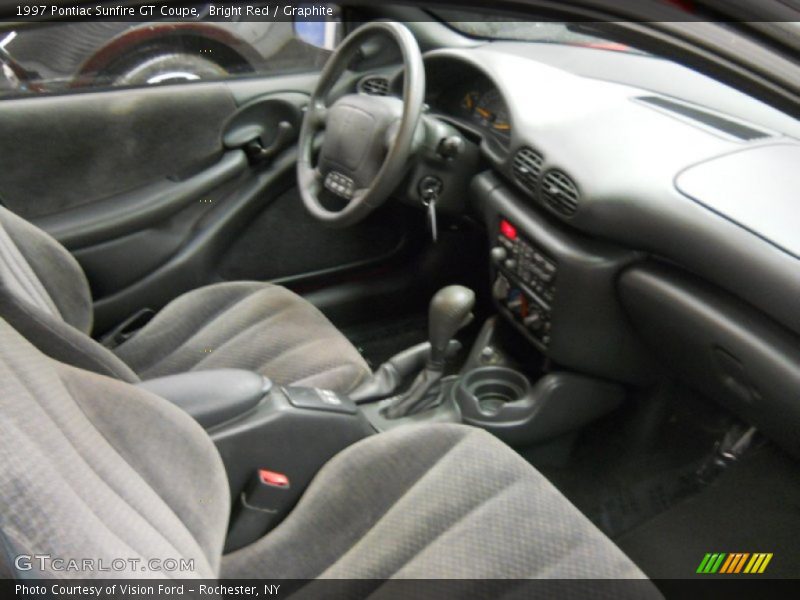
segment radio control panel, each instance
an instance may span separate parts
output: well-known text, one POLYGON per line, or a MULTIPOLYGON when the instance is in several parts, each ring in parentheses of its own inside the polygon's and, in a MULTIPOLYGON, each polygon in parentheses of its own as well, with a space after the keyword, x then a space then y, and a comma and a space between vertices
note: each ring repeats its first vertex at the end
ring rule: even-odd
POLYGON ((549 256, 540 248, 520 234, 516 226, 505 218, 500 218, 493 245, 490 253, 494 276, 493 295, 503 314, 523 330, 527 337, 546 348, 550 342, 551 330, 551 309, 555 294, 555 284, 557 276, 557 266, 555 260, 549 256))

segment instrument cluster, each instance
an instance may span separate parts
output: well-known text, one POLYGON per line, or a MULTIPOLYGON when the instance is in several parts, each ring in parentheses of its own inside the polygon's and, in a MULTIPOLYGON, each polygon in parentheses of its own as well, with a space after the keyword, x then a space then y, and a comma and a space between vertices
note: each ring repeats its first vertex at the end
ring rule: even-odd
POLYGON ((483 135, 493 139, 505 147, 510 144, 512 128, 508 107, 502 94, 488 78, 476 75, 467 81, 450 86, 446 89, 439 90, 433 89, 428 99, 429 106, 435 113, 455 119, 476 129, 483 135))

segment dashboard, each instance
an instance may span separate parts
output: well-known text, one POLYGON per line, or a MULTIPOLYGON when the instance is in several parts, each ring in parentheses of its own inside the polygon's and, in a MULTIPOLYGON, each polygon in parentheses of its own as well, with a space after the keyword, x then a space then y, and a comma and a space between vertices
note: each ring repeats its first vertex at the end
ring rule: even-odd
MULTIPOLYGON (((788 401, 800 383, 800 318, 795 299, 800 296, 800 215, 795 200, 800 181, 800 122, 734 89, 683 66, 651 56, 552 44, 493 42, 470 47, 438 49, 425 54, 428 115, 454 125, 472 144, 481 159, 462 165, 458 176, 440 179, 445 189, 469 180, 454 196, 469 197, 468 207, 485 223, 490 241, 491 289, 498 311, 556 365, 610 380, 641 384, 649 377, 643 341, 686 379, 800 454, 795 432, 800 419, 800 404, 788 401)), ((423 178, 448 169, 423 160, 414 175, 423 178)), ((395 73, 392 91, 399 96, 402 74, 395 73)), ((464 155, 449 161, 467 163, 464 155)))
MULTIPOLYGON (((465 48, 443 48, 424 54, 429 113, 471 133, 482 159, 474 175, 486 171, 496 176, 496 184, 514 193, 519 210, 543 215, 573 232, 664 258, 739 296, 800 335, 800 314, 793 299, 800 296, 800 248, 786 236, 789 229, 800 227, 800 215, 791 200, 798 170, 790 168, 800 150, 800 122, 732 88, 681 65, 655 57, 556 44, 493 42, 465 48), (736 156, 736 194, 731 193, 730 160, 716 162, 727 156, 736 156), (766 164, 773 175, 769 198, 761 195, 766 164)), ((400 96, 403 73, 393 70, 387 83, 390 92, 400 96)))

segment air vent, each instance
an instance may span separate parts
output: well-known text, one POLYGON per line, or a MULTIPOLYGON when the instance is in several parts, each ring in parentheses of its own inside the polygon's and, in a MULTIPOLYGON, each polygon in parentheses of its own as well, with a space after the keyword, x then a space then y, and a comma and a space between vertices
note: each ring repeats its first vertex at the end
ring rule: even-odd
POLYGON ((389 81, 386 77, 380 76, 368 76, 361 80, 358 85, 358 91, 367 95, 384 96, 388 95, 390 86, 389 81))
POLYGON ((514 175, 518 183, 532 195, 536 194, 541 173, 543 161, 542 155, 529 147, 523 147, 515 154, 512 166, 514 175))
POLYGON ((568 217, 574 215, 578 207, 579 199, 579 194, 576 186, 572 180, 565 174, 560 171, 554 170, 550 170, 544 176, 542 180, 541 191, 542 200, 551 208, 558 213, 568 217))

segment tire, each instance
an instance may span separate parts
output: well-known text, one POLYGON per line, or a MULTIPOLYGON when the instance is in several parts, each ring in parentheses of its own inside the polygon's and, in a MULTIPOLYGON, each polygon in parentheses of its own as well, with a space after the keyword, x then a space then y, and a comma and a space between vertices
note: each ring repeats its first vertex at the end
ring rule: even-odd
POLYGON ((165 52, 145 58, 140 62, 127 68, 113 80, 113 86, 139 86, 166 83, 172 83, 205 79, 214 79, 223 78, 229 75, 228 71, 216 63, 203 57, 183 52, 165 52))

